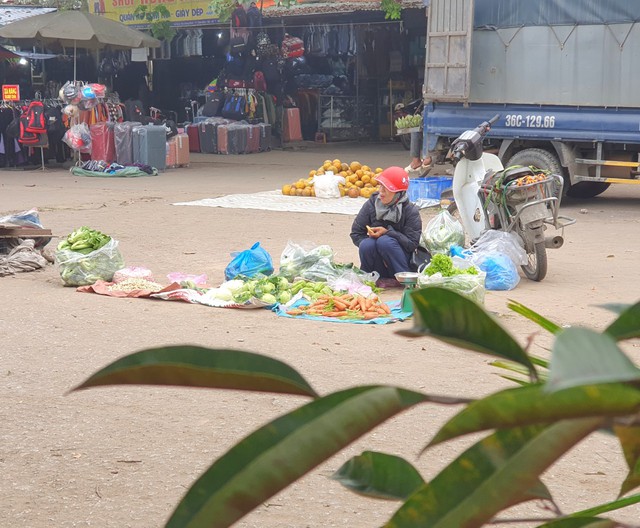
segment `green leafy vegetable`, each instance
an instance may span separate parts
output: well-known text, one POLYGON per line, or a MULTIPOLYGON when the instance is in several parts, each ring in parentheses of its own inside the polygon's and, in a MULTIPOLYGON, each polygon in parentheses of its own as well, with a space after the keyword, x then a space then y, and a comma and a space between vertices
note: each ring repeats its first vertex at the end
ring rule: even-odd
POLYGON ((91 229, 85 226, 82 226, 74 231, 58 244, 57 250, 68 250, 78 252, 83 254, 87 254, 99 249, 111 241, 111 237, 99 231, 91 229))
POLYGON ((475 266, 471 266, 465 269, 462 269, 455 266, 451 257, 443 254, 434 254, 429 265, 425 268, 424 273, 429 276, 439 273, 444 277, 449 277, 462 274, 478 275, 478 270, 475 266))

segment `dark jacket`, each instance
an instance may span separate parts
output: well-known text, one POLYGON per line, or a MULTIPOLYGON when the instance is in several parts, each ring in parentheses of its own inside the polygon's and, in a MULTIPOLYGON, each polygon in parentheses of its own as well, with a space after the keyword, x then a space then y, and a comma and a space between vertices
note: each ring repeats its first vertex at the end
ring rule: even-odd
POLYGON ((375 206, 375 201, 378 197, 378 193, 374 193, 362 207, 355 219, 353 223, 350 236, 356 246, 360 245, 361 241, 368 237, 366 226, 375 227, 385 227, 388 231, 387 235, 395 238, 406 253, 409 254, 413 252, 419 244, 422 232, 422 220, 418 208, 412 203, 408 201, 403 203, 401 217, 397 223, 390 223, 376 219, 375 206))

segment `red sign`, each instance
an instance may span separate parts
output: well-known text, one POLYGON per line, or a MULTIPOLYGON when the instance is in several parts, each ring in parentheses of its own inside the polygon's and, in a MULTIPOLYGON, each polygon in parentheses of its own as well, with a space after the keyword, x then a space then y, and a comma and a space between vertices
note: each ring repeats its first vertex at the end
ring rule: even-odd
POLYGON ((2 85, 2 99, 6 101, 20 101, 20 90, 19 85, 2 85))

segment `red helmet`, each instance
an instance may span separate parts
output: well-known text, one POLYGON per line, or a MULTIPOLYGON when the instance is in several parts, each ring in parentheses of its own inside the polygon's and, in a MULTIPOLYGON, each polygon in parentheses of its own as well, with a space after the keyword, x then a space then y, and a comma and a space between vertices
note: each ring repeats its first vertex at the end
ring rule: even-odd
POLYGON ((407 173, 403 168, 396 166, 391 166, 382 171, 376 178, 378 182, 391 192, 406 191, 409 186, 409 178, 407 173))

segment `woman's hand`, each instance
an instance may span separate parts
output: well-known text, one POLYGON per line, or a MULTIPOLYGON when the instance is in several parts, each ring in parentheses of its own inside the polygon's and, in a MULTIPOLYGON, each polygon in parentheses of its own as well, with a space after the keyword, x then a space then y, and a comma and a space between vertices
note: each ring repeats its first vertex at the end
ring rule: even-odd
POLYGON ((384 227, 378 226, 380 227, 374 227, 366 226, 367 228, 367 233, 370 238, 372 238, 376 239, 382 236, 388 232, 388 230, 384 227))

